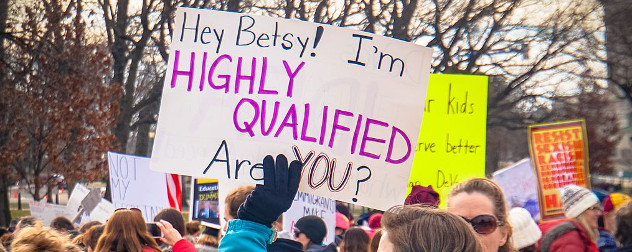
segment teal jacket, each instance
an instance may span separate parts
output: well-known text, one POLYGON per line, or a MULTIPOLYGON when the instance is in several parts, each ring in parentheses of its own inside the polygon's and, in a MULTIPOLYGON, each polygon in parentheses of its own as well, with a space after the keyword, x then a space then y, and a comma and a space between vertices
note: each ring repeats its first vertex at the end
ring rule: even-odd
POLYGON ((254 222, 245 220, 235 219, 229 221, 226 234, 221 240, 218 252, 246 251, 259 252, 259 251, 263 252, 267 251, 267 245, 272 243, 275 239, 276 232, 267 226, 254 222))

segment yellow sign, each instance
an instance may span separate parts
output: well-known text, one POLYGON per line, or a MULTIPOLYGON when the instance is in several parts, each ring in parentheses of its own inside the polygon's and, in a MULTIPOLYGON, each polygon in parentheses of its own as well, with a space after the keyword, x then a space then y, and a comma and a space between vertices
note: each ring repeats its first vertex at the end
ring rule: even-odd
POLYGON ((431 74, 429 81, 422 125, 409 181, 409 193, 413 185, 431 186, 439 193, 441 200, 440 207, 445 207, 447 197, 453 185, 472 177, 485 177, 485 155, 488 76, 470 75, 431 74))

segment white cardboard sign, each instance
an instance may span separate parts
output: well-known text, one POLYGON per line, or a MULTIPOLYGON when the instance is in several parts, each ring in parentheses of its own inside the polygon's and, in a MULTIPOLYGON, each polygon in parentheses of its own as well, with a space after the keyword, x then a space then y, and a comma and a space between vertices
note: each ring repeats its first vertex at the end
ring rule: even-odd
POLYGON ((115 209, 120 208, 139 208, 143 214, 146 221, 152 222, 156 214, 161 210, 169 207, 166 180, 166 173, 156 172, 149 169, 149 158, 122 154, 112 152, 108 152, 108 160, 112 201, 115 209))
POLYGON ((49 226, 52 220, 57 217, 62 216, 68 218, 72 218, 77 213, 72 213, 67 210, 66 206, 62 205, 58 205, 47 203, 46 204, 45 200, 41 201, 35 201, 31 200, 29 203, 30 215, 37 218, 41 220, 44 226, 49 226))
POLYGON ((295 223, 302 217, 310 215, 315 215, 321 218, 325 222, 327 229, 327 235, 323 241, 323 244, 328 244, 334 241, 335 237, 335 224, 336 202, 335 200, 305 193, 299 192, 295 197, 291 207, 283 215, 283 230, 293 234, 294 230, 293 229, 295 223))
POLYGON ((428 80, 432 50, 412 43, 350 29, 299 21, 237 13, 188 8, 178 8, 174 30, 150 168, 156 171, 219 179, 223 184, 244 181, 253 184, 262 179, 262 160, 267 155, 285 154, 290 160, 300 159, 304 164, 300 191, 380 209, 403 203, 421 124, 428 80))
POLYGON ((502 189, 505 197, 511 208, 512 207, 521 207, 527 209, 531 214, 533 218, 537 220, 539 219, 538 188, 536 173, 534 172, 529 158, 525 158, 503 169, 494 172, 493 179, 502 189))

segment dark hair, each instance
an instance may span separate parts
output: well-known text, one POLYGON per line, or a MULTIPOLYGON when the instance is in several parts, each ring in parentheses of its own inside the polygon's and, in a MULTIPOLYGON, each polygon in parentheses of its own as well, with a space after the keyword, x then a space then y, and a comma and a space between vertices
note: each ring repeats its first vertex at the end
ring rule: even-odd
POLYGON ((485 178, 472 178, 464 182, 458 184, 453 187, 449 195, 449 198, 464 192, 470 194, 476 192, 480 193, 488 197, 492 203, 494 208, 493 211, 495 216, 498 220, 498 226, 506 231, 507 237, 505 244, 499 247, 499 252, 506 252, 515 251, 511 242, 512 232, 512 228, 508 221, 507 217, 508 215, 507 206, 504 195, 501 188, 496 183, 489 179, 485 178))
POLYGON ((187 235, 194 235, 200 231, 200 227, 201 223, 198 221, 190 221, 185 223, 185 230, 187 235))
POLYGON ((370 239, 366 232, 362 228, 354 227, 347 230, 340 246, 340 252, 368 252, 369 242, 370 239))
POLYGON ((155 223, 161 221, 159 220, 164 220, 170 223, 180 234, 182 236, 186 235, 185 230, 185 226, 184 219, 181 213, 177 209, 173 208, 165 208, 160 211, 154 218, 155 223))
POLYGON ((405 206, 397 206, 390 209, 382 216, 382 224, 385 234, 393 245, 395 252, 428 252, 451 251, 476 252, 482 252, 482 245, 478 237, 470 225, 458 216, 442 210, 415 205, 409 205, 405 206))
POLYGON ((381 238, 383 234, 383 229, 379 229, 375 231, 375 232, 369 243, 369 251, 372 252, 377 252, 379 247, 379 243, 381 238))
POLYGON ((94 251, 100 237, 103 233, 106 225, 102 225, 98 224, 91 227, 84 233, 83 241, 83 245, 87 248, 89 248, 94 251))
POLYGON ((58 231, 59 232, 68 232, 74 230, 75 230, 75 228, 71 221, 67 218, 62 216, 60 216, 53 219, 50 224, 50 227, 58 231))
POLYGON ((38 218, 31 216, 26 216, 20 218, 16 226, 16 229, 22 229, 28 227, 41 226, 41 222, 38 218))
POLYGON ((616 218, 616 226, 615 237, 623 246, 627 246, 632 245, 632 203, 629 203, 618 210, 617 209, 616 218))
POLYGON ((84 233, 92 227, 94 226, 101 225, 102 225, 102 223, 98 221, 90 221, 81 226, 80 230, 79 228, 79 233, 82 234, 84 233))
POLYGON ((228 209, 229 213, 232 218, 238 218, 238 210, 241 204, 245 202, 247 197, 251 194, 254 189, 254 186, 240 186, 232 191, 227 195, 225 199, 226 207, 228 209))

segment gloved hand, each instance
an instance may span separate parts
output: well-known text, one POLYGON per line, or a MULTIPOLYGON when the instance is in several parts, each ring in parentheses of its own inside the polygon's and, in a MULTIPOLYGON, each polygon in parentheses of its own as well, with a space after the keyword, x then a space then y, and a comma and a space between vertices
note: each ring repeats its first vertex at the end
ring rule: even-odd
POLYGON ((276 163, 271 155, 265 157, 263 162, 264 176, 264 185, 257 185, 251 195, 249 195, 244 203, 239 207, 238 214, 238 218, 255 222, 271 227, 271 225, 281 214, 289 209, 297 192, 300 180, 302 168, 301 162, 296 160, 291 162, 288 170, 288 165, 287 158, 281 154, 276 157, 276 163))

